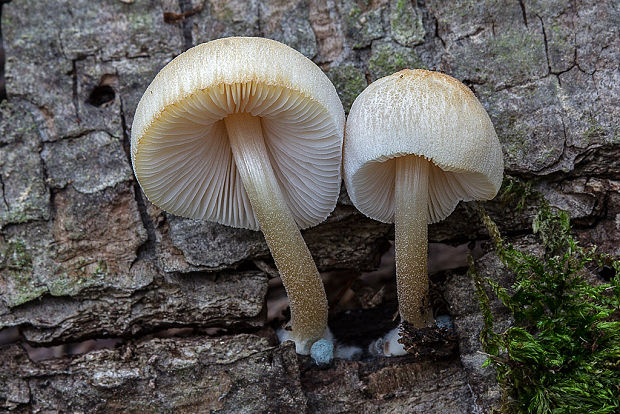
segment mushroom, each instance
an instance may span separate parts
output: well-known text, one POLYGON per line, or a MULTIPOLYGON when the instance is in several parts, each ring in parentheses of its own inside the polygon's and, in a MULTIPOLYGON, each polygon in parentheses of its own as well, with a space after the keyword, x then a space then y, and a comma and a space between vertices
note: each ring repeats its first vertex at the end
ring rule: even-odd
POLYGON ((345 185, 352 202, 362 213, 378 221, 395 224, 395 249, 398 299, 401 318, 417 328, 427 327, 433 322, 428 302, 427 239, 428 225, 442 220, 452 212, 460 200, 488 200, 496 195, 502 182, 503 164, 501 147, 489 116, 471 91, 458 80, 438 72, 406 69, 376 81, 363 91, 353 103, 347 120, 343 159, 345 185))
POLYGON ((173 214, 211 221, 239 228, 262 230, 289 297, 293 338, 298 353, 307 354, 313 342, 327 335, 327 301, 321 278, 299 230, 322 222, 335 207, 341 180, 341 158, 344 127, 344 111, 335 89, 325 74, 311 61, 295 50, 276 41, 260 38, 233 37, 216 40, 191 48, 174 59, 161 70, 146 90, 137 107, 132 127, 131 158, 135 174, 145 194, 152 203, 173 214))

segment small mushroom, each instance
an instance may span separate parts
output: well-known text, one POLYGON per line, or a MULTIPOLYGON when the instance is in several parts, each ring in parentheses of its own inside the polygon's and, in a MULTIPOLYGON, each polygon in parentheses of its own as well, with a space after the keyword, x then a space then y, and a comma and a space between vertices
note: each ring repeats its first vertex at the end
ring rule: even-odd
POLYGON ((311 344, 326 335, 327 319, 327 300, 320 275, 299 230, 315 225, 324 220, 335 207, 341 180, 341 156, 344 127, 344 111, 335 89, 327 77, 313 62, 291 48, 273 40, 237 37, 220 39, 199 45, 178 56, 163 68, 148 87, 138 105, 132 127, 131 156, 135 175, 149 200, 168 212, 181 216, 207 220, 235 227, 262 230, 290 299, 292 335, 299 353, 308 354, 311 344))
POLYGON ((460 200, 488 200, 495 196, 501 184, 503 172, 503 163, 501 147, 488 115, 471 90, 454 78, 437 72, 407 69, 375 81, 354 100, 347 120, 343 159, 345 185, 353 204, 364 214, 379 221, 395 224, 395 247, 398 301, 401 318, 417 328, 429 326, 433 321, 428 302, 427 245, 428 224, 441 221, 452 212, 460 200))

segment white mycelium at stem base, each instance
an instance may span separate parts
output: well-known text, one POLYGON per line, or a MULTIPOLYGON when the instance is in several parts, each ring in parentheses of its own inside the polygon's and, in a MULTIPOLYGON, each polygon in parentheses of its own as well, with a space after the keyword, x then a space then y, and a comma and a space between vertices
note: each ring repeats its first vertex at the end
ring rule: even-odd
POLYGON ((413 155, 395 158, 395 209, 394 213, 395 227, 395 249, 397 284, 399 303, 399 310, 402 318, 417 328, 427 327, 432 319, 428 299, 427 248, 428 221, 427 217, 428 203, 429 162, 423 158, 413 155))
POLYGON ((290 301, 293 338, 300 349, 305 348, 324 335, 327 322, 328 306, 323 284, 315 264, 286 203, 272 168, 264 141, 260 119, 247 113, 237 113, 230 115, 224 119, 234 160, 260 226, 278 269, 290 301))

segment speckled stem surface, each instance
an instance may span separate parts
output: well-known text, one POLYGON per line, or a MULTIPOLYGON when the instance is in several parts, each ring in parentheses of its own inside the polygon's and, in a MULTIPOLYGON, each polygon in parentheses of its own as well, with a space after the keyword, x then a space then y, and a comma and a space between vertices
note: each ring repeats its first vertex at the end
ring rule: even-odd
POLYGON ((328 306, 324 287, 316 266, 287 205, 272 168, 263 136, 260 118, 244 113, 228 115, 225 121, 234 158, 245 188, 279 272, 290 301, 293 335, 298 351, 309 349, 312 343, 324 335, 327 325, 328 306))
POLYGON ((429 162, 423 158, 413 155, 409 155, 395 159, 395 249, 398 301, 401 318, 419 329, 428 325, 432 318, 428 303, 428 288, 429 282, 427 270, 427 246, 428 224, 427 216, 428 202, 428 184, 429 162))

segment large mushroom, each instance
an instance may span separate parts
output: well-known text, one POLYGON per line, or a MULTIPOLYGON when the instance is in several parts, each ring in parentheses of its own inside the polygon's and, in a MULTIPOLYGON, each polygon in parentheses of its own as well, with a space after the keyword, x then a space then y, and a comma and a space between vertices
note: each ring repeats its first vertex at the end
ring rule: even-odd
POLYGON ((161 208, 176 215, 207 220, 235 227, 262 230, 289 297, 291 310, 292 336, 298 352, 308 354, 311 344, 327 334, 327 300, 320 275, 299 230, 318 224, 326 218, 336 205, 341 179, 341 156, 344 127, 344 111, 335 89, 327 77, 314 63, 293 49, 273 40, 237 37, 220 39, 196 46, 175 58, 161 70, 146 90, 137 107, 132 127, 131 157, 135 174, 148 199, 161 208))
POLYGON ((427 224, 441 221, 452 212, 460 200, 486 200, 495 197, 502 182, 503 164, 501 147, 488 115, 471 90, 454 78, 437 72, 406 69, 376 81, 361 93, 353 103, 347 120, 343 159, 345 184, 353 204, 364 214, 379 221, 395 224, 395 246, 398 300, 401 318, 417 328, 429 326, 432 320, 428 299, 427 249, 427 224))

